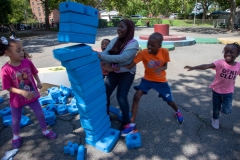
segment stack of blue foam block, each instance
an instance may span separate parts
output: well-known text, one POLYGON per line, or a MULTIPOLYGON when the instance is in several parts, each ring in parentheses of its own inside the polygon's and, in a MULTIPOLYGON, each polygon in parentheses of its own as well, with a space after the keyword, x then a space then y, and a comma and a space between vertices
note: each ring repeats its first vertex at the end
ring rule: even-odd
MULTIPOLYGON (((80 116, 81 124, 86 134, 85 142, 104 152, 110 152, 119 138, 120 132, 117 130, 110 128, 111 124, 110 119, 106 112, 106 97, 105 88, 100 65, 100 61, 96 52, 93 52, 90 46, 82 44, 72 46, 53 50, 54 57, 60 61, 67 71, 69 80, 71 84, 80 116)), ((64 2, 60 4, 60 31, 58 35, 58 41, 63 42, 95 43, 95 39, 97 31, 98 21, 98 13, 96 9, 73 2, 64 2)))

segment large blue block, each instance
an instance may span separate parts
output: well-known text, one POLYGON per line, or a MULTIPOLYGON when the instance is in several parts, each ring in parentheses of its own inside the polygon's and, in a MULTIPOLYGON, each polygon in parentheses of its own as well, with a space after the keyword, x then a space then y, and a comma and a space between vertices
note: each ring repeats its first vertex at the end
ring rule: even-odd
POLYGON ((98 81, 98 82, 92 85, 91 87, 84 91, 82 91, 81 86, 76 85, 72 83, 71 85, 73 89, 73 91, 75 95, 79 95, 80 97, 84 99, 86 98, 98 90, 104 86, 104 81, 98 81))
POLYGON ((75 115, 79 113, 78 108, 76 105, 77 104, 72 104, 68 105, 67 109, 70 114, 71 115, 75 115))
POLYGON ((4 102, 4 100, 1 96, 0 99, 0 103, 4 102))
POLYGON ((88 104, 92 102, 90 101, 92 101, 98 97, 103 94, 107 94, 105 93, 106 89, 106 88, 107 87, 103 86, 102 87, 98 89, 98 90, 94 92, 90 95, 88 97, 84 98, 85 103, 88 104))
POLYGON ((85 149, 83 145, 79 145, 78 150, 77 156, 77 160, 84 160, 85 154, 85 149))
POLYGON ((90 86, 101 80, 103 81, 103 76, 101 71, 101 67, 100 66, 95 69, 86 74, 82 77, 73 77, 70 75, 68 75, 69 79, 69 81, 75 84, 80 86, 81 84, 81 89, 82 91, 88 89, 89 87, 87 86, 90 86), (87 84, 90 83, 91 83, 91 85, 87 84), (100 77, 102 78, 99 78, 100 77), (84 88, 86 89, 83 89, 84 88))
MULTIPOLYGON (((122 114, 119 108, 113 107, 115 106, 110 106, 109 108, 109 112, 118 116, 118 120, 121 121, 122 121, 122 114)), ((129 114, 129 120, 132 116, 132 114, 130 111, 129 114)))
POLYGON ((98 58, 98 56, 96 52, 92 52, 92 54, 87 56, 78 58, 73 60, 62 62, 61 63, 63 66, 67 68, 67 70, 72 70, 80 67, 92 62, 96 61, 98 58))
POLYGON ((88 112, 101 103, 105 103, 104 102, 106 103, 106 94, 104 94, 100 96, 94 100, 89 104, 86 104, 83 99, 82 100, 79 96, 75 96, 77 101, 77 105, 80 110, 84 112, 88 112))
POLYGON ((95 116, 90 119, 86 118, 85 117, 81 115, 80 119, 81 121, 82 126, 85 130, 86 129, 93 131, 100 127, 101 128, 100 126, 104 124, 105 123, 100 121, 110 121, 109 117, 106 112, 106 108, 102 108, 95 116))
POLYGON ((72 89, 68 87, 66 87, 62 85, 61 84, 59 90, 61 93, 61 95, 67 98, 71 95, 72 89))
POLYGON ((96 142, 97 141, 101 138, 104 133, 106 133, 106 131, 110 128, 111 124, 111 123, 109 120, 107 123, 103 125, 103 128, 99 129, 100 130, 96 133, 91 133, 89 130, 87 133, 85 129, 86 136, 86 140, 87 139, 90 141, 96 142))
POLYGON ((94 107, 94 109, 88 112, 84 112, 80 110, 79 109, 79 113, 82 117, 86 118, 90 118, 89 119, 93 117, 93 115, 94 117, 96 113, 97 114, 100 110, 104 108, 105 110, 106 108, 106 102, 104 103, 102 103, 94 107))
POLYGON ((47 110, 45 111, 51 111, 55 112, 57 107, 55 104, 48 104, 45 109, 47 110))
POLYGON ((51 122, 56 120, 56 116, 54 112, 50 111, 46 111, 45 113, 44 111, 44 115, 46 122, 51 122))
POLYGON ((89 55, 93 54, 92 53, 92 50, 90 46, 83 44, 78 44, 80 45, 75 45, 62 48, 56 49, 53 50, 53 54, 56 59, 62 62, 63 61, 67 61, 75 59, 89 55))
POLYGON ((137 133, 128 134, 126 137, 126 144, 128 149, 131 149, 141 147, 141 145, 142 145, 140 132, 135 132, 137 133))
POLYGON ((67 68, 67 73, 73 77, 81 77, 90 72, 96 68, 100 66, 100 61, 98 58, 96 61, 92 62, 78 68, 73 70, 68 70, 67 68))
POLYGON ((76 143, 68 142, 68 145, 64 147, 64 153, 67 154, 71 154, 69 155, 74 156, 75 152, 78 150, 78 144, 76 143))
POLYGON ((60 13, 67 12, 73 12, 80 13, 84 14, 84 7, 86 7, 82 4, 74 2, 61 2, 59 6, 59 11, 60 13))
POLYGON ((97 28, 95 27, 85 25, 74 23, 60 23, 59 27, 59 31, 61 32, 65 32, 76 33, 90 35, 96 36, 97 32, 97 28))
POLYGON ((58 32, 58 41, 61 42, 66 42, 81 43, 86 43, 95 44, 95 42, 96 36, 94 35, 83 34, 68 32, 58 32))
POLYGON ((11 115, 11 111, 10 107, 7 107, 0 110, 0 116, 2 117, 6 116, 11 115))
POLYGON ((86 25, 94 27, 98 27, 98 23, 99 19, 97 17, 93 17, 81 14, 74 13, 70 12, 66 13, 61 13, 60 18, 60 22, 63 23, 74 23, 86 25))
POLYGON ((44 97, 40 97, 38 100, 41 105, 51 104, 55 104, 57 102, 51 98, 53 97, 47 96, 44 97))
POLYGON ((57 109, 57 113, 61 115, 66 114, 68 112, 67 107, 64 103, 63 105, 59 105, 57 109))
MULTIPOLYGON (((31 120, 26 116, 23 115, 21 116, 20 127, 24 127, 30 124, 31 124, 31 120)), ((10 115, 6 116, 4 116, 3 119, 3 125, 6 126, 11 126, 12 124, 12 116, 10 115)))
POLYGON ((94 8, 89 6, 85 6, 84 9, 84 14, 95 17, 98 17, 98 10, 94 8))

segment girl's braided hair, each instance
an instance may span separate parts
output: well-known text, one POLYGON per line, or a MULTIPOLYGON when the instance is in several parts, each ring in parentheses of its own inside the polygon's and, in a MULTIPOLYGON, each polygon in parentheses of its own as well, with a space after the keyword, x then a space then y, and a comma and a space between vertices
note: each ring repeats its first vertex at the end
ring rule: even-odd
POLYGON ((234 45, 237 49, 239 56, 240 54, 240 45, 236 42, 232 43, 226 45, 234 45))
MULTIPOLYGON (((16 43, 20 40, 10 39, 6 39, 5 37, 5 44, 3 40, 0 40, 0 56, 3 56, 4 55, 6 50, 8 50, 9 47, 11 47, 11 44, 16 43)), ((33 57, 24 51, 26 50, 23 50, 24 54, 24 58, 32 59, 31 58, 33 57)))

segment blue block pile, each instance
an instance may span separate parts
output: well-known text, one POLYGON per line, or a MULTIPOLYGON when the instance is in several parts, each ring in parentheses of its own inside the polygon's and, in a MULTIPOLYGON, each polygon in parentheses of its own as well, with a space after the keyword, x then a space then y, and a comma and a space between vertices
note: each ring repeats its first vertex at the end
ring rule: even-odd
MULTIPOLYGON (((54 57, 60 61, 62 65, 66 68, 68 76, 73 92, 80 117, 81 124, 86 134, 85 142, 104 152, 110 152, 118 140, 120 133, 119 131, 111 128, 110 119, 106 111, 106 97, 105 88, 100 65, 100 61, 96 52, 93 52, 91 47, 85 44, 79 44, 53 50, 54 57)), ((98 17, 98 11, 91 7, 82 5, 82 4, 74 2, 62 2, 59 7, 60 15, 60 26, 58 36, 58 42, 65 42, 90 43, 95 43, 96 33, 97 35, 98 17)))

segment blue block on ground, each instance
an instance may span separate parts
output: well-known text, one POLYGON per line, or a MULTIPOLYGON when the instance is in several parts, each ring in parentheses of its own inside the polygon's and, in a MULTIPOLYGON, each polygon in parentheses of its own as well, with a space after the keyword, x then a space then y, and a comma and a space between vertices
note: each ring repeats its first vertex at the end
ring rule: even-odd
POLYGON ((59 97, 58 98, 58 103, 62 104, 66 104, 67 102, 67 97, 63 96, 64 97, 61 96, 59 97))
POLYGON ((76 33, 90 35, 96 36, 97 32, 97 28, 95 27, 79 24, 73 23, 60 23, 59 28, 59 32, 65 32, 76 33))
POLYGON ((60 89, 59 89, 61 93, 61 95, 66 97, 67 98, 71 95, 72 89, 68 87, 66 87, 62 85, 60 85, 60 89))
POLYGON ((89 16, 81 14, 69 12, 67 13, 61 13, 60 18, 60 22, 63 23, 74 23, 86 25, 94 27, 98 27, 98 23, 99 19, 96 17, 89 16))
POLYGON ((0 99, 0 103, 4 102, 4 100, 1 96, 0 99))
POLYGON ((106 112, 106 108, 102 108, 99 112, 90 119, 84 117, 84 115, 81 115, 80 118, 82 126, 85 129, 87 129, 92 131, 95 130, 100 127, 101 129, 100 125, 104 125, 102 124, 105 123, 100 121, 110 121, 110 119, 106 112))
POLYGON ((45 113, 44 111, 44 115, 46 122, 51 122, 56 120, 56 116, 54 112, 50 111, 46 111, 45 113))
MULTIPOLYGON (((122 113, 119 113, 118 118, 119 121, 122 121, 122 113)), ((129 120, 132 116, 132 113, 130 111, 129 114, 129 120)))
POLYGON ((74 2, 61 2, 59 6, 59 11, 60 13, 67 12, 73 12, 80 13, 84 14, 84 8, 85 6, 83 4, 74 2))
POLYGON ((137 133, 128 134, 126 137, 126 144, 128 149, 131 149, 141 147, 142 143, 141 142, 141 137, 140 132, 135 132, 137 133))
POLYGON ((70 114, 71 115, 75 115, 79 113, 78 110, 78 106, 77 108, 76 104, 71 104, 69 105, 68 105, 67 109, 70 114))
POLYGON ((81 111, 86 112, 88 112, 101 103, 105 102, 104 101, 106 102, 106 94, 104 94, 100 96, 91 102, 90 104, 86 104, 83 99, 82 99, 78 96, 76 96, 77 104, 77 105, 81 111))
POLYGON ((6 116, 11 115, 11 111, 10 107, 7 107, 0 110, 0 116, 2 117, 6 116))
MULTIPOLYGON (((24 127, 30 124, 31 124, 31 120, 26 116, 23 115, 21 116, 20 127, 24 127)), ((10 115, 6 116, 3 117, 3 122, 4 126, 11 126, 12 124, 12 116, 10 115)))
POLYGON ((95 44, 95 42, 96 36, 94 35, 81 34, 77 33, 69 32, 58 32, 58 41, 61 42, 65 42, 80 43, 86 43, 95 44))
MULTIPOLYGON (((84 91, 81 90, 81 86, 76 85, 72 83, 71 85, 74 91, 73 91, 75 95, 79 95, 80 96, 84 99, 86 98, 101 88, 102 88, 103 85, 104 87, 104 81, 100 81, 96 83, 91 86, 91 87, 84 91)), ((77 96, 75 96, 76 98, 77 100, 77 96)))
POLYGON ((98 17, 98 10, 94 8, 89 6, 85 6, 84 9, 84 14, 95 17, 99 18, 98 17))
POLYGON ((83 145, 79 145, 78 150, 77 156, 77 160, 84 160, 85 158, 84 159, 85 155, 85 149, 83 145))
POLYGON ((51 104, 55 104, 57 102, 51 98, 53 97, 47 96, 44 97, 40 97, 38 100, 41 105, 51 104))
POLYGON ((49 104, 45 107, 46 111, 51 111, 55 112, 57 107, 55 104, 49 104))
POLYGON ((101 80, 102 81, 103 81, 103 77, 100 65, 99 67, 98 67, 81 77, 73 77, 70 75, 68 75, 69 79, 70 82, 80 86, 81 84, 81 89, 82 91, 85 90, 97 82, 101 80))
POLYGON ((68 112, 67 107, 64 103, 63 105, 59 105, 57 109, 57 113, 61 115, 66 114, 68 112))
POLYGON ((81 77, 90 72, 96 68, 100 66, 100 61, 98 58, 96 61, 92 62, 80 67, 73 70, 68 70, 67 68, 67 73, 73 77, 81 77))
POLYGON ((45 113, 47 111, 46 108, 42 108, 43 113, 45 113))
POLYGON ((46 124, 50 126, 54 125, 56 122, 56 120, 52 120, 54 121, 46 121, 46 124))
POLYGON ((96 112, 98 112, 102 109, 104 109, 102 108, 106 109, 106 104, 105 103, 102 103, 98 104, 98 105, 94 107, 94 109, 88 112, 83 112, 80 110, 79 109, 79 113, 82 117, 87 118, 91 119, 89 118, 93 118, 94 115, 98 113, 96 112))
POLYGON ((48 96, 51 96, 52 98, 53 99, 57 99, 60 95, 61 97, 61 92, 58 90, 60 89, 54 90, 51 89, 49 92, 48 96))
POLYGON ((74 156, 75 152, 78 150, 78 144, 76 143, 68 142, 68 145, 64 147, 64 153, 67 154, 71 154, 69 155, 74 156))
POLYGON ((95 142, 99 140, 106 131, 110 128, 111 124, 111 122, 109 121, 105 124, 104 124, 102 128, 101 128, 97 130, 99 131, 95 132, 88 131, 85 129, 86 136, 86 140, 87 139, 90 141, 95 142))
POLYGON ((98 56, 96 52, 92 52, 92 54, 87 56, 72 60, 64 62, 61 62, 62 65, 68 69, 66 70, 72 70, 80 67, 92 62, 96 61, 98 58, 98 56))
POLYGON ((90 46, 83 44, 77 44, 79 45, 75 45, 62 48, 56 49, 53 50, 53 54, 56 59, 62 62, 63 61, 67 61, 82 57, 89 55, 93 54, 92 53, 92 50, 90 46))
POLYGON ((109 108, 109 112, 113 114, 118 115, 120 114, 120 109, 113 106, 110 106, 109 108))
POLYGON ((94 92, 90 95, 82 100, 86 101, 84 102, 87 104, 91 103, 92 101, 103 94, 107 94, 104 92, 106 91, 106 87, 104 86, 102 86, 102 87, 98 89, 98 90, 94 92))

